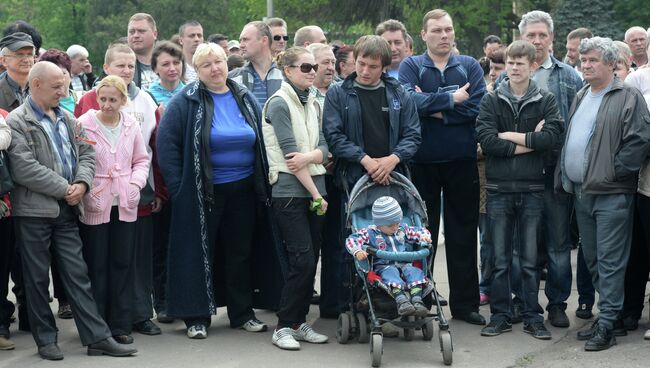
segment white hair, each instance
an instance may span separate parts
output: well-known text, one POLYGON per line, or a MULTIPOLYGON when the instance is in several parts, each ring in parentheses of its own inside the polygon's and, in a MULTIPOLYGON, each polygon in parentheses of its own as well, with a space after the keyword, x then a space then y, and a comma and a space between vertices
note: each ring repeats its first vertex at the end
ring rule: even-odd
POLYGON ((86 48, 80 45, 74 44, 68 48, 66 52, 68 56, 72 59, 77 58, 75 57, 81 56, 87 58, 88 58, 89 54, 86 48))
POLYGON ((553 21, 549 13, 542 11, 538 10, 534 10, 527 13, 523 15, 521 20, 518 26, 520 34, 523 35, 525 30, 528 25, 541 22, 546 24, 550 33, 553 34, 554 32, 554 28, 553 21))
POLYGON ((608 64, 614 64, 618 61, 619 49, 613 42, 610 38, 593 37, 581 40, 578 50, 580 54, 585 54, 590 51, 593 50, 597 51, 601 53, 601 59, 603 63, 608 64))

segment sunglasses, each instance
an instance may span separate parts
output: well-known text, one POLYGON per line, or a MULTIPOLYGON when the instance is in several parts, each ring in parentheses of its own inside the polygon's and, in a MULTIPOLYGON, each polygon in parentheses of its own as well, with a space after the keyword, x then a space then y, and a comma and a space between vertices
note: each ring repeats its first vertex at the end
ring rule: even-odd
POLYGON ((280 41, 281 39, 285 41, 285 42, 289 40, 289 36, 284 35, 286 36, 275 35, 274 37, 273 35, 273 40, 276 41, 280 41))
POLYGON ((305 73, 309 73, 313 68, 314 72, 317 72, 318 70, 319 65, 318 64, 314 64, 304 63, 300 65, 291 65, 288 67, 299 67, 301 72, 305 73))

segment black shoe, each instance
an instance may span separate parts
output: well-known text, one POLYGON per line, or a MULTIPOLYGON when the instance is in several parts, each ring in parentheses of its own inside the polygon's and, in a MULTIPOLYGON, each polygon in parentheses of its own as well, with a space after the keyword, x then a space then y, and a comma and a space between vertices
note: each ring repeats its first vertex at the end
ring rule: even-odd
POLYGON ((109 337, 96 343, 89 345, 87 349, 87 354, 90 356, 108 355, 109 356, 118 357, 129 356, 137 353, 137 349, 127 347, 123 345, 118 344, 113 337, 109 337))
POLYGON ((530 334, 534 337, 538 339, 545 340, 551 340, 551 335, 550 331, 548 331, 543 322, 535 322, 531 323, 524 323, 523 332, 530 334))
POLYGON ((503 320, 492 320, 489 324, 481 329, 481 336, 495 336, 499 335, 503 333, 512 331, 512 325, 510 322, 503 320))
POLYGON ((548 309, 548 319, 551 325, 557 327, 566 328, 570 326, 570 323, 568 317, 565 312, 564 308, 560 306, 553 306, 548 309))
POLYGON ((52 343, 39 347, 38 348, 38 352, 41 358, 47 360, 61 360, 65 357, 62 352, 56 343, 52 343))
POLYGON ((130 335, 116 335, 112 337, 114 338, 114 339, 117 343, 125 345, 132 344, 134 341, 133 337, 130 335))
POLYGON ((60 319, 72 319, 73 315, 71 309, 70 304, 66 303, 60 303, 57 315, 60 319))
POLYGON ((484 317, 477 312, 472 312, 458 315, 454 315, 453 318, 458 320, 462 320, 471 324, 480 325, 485 325, 486 321, 484 317))
MULTIPOLYGON (((437 299, 441 307, 442 306, 446 306, 448 305, 448 301, 440 294, 436 291, 433 293, 433 297, 437 299)), ((434 302, 435 304, 435 301, 434 302)))
POLYGON ((614 336, 626 336, 628 331, 624 324, 624 321, 621 319, 617 319, 614 324, 613 327, 613 331, 612 331, 614 336))
MULTIPOLYGON (((632 316, 627 316, 622 319, 622 323, 625 330, 629 331, 633 331, 638 329, 638 318, 636 318, 632 316)), ((615 324, 615 328, 617 327, 615 324)))
POLYGON ((592 338, 594 336, 596 329, 598 325, 598 320, 596 319, 589 328, 584 330, 580 331, 577 332, 577 340, 582 341, 588 340, 592 338))
POLYGON ((593 315, 592 310, 593 306, 589 304, 580 304, 577 309, 575 313, 576 317, 583 319, 589 319, 593 317, 593 315))
POLYGON ((161 333, 161 329, 150 320, 148 318, 147 320, 140 322, 137 323, 133 325, 133 330, 142 334, 147 335, 160 335, 161 333))
POLYGON ((616 339, 612 331, 608 329, 601 325, 598 325, 595 329, 595 333, 585 344, 585 351, 600 351, 605 350, 616 344, 616 339))
POLYGON ((523 321, 521 313, 521 311, 523 307, 521 304, 517 303, 513 303, 513 307, 512 314, 511 323, 513 324, 517 324, 522 322, 523 321))
POLYGON ((161 313, 157 313, 157 320, 159 323, 170 324, 168 323, 172 323, 176 320, 172 317, 168 316, 166 312, 159 312, 161 313))

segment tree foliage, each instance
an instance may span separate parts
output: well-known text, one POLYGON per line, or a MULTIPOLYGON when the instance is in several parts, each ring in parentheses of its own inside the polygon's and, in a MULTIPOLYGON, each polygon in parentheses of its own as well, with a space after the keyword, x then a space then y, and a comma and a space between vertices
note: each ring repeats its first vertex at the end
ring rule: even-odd
POLYGON ((585 27, 590 29, 594 35, 615 39, 622 40, 624 35, 624 29, 619 18, 615 16, 615 1, 607 0, 560 0, 556 9, 553 15, 555 26, 555 43, 554 50, 564 55, 565 50, 566 37, 571 30, 581 27, 585 27))

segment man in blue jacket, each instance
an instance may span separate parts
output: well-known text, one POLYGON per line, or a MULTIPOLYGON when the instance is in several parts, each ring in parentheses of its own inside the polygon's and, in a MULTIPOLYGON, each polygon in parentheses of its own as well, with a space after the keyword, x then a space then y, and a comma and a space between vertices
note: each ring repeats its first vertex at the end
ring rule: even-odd
POLYGON ((485 324, 485 319, 478 313, 479 301, 476 248, 479 207, 479 185, 476 150, 475 123, 479 110, 479 103, 485 92, 483 72, 477 61, 471 57, 452 53, 454 42, 454 27, 450 15, 440 8, 429 12, 424 16, 421 35, 428 48, 424 54, 410 57, 404 60, 400 66, 399 79, 408 89, 416 103, 421 122, 423 143, 413 160, 412 169, 413 181, 427 204, 429 215, 429 228, 436 244, 440 222, 441 190, 444 194, 444 213, 447 260, 450 289, 450 308, 454 318, 481 325, 485 324))
MULTIPOLYGON (((325 98, 323 118, 323 131, 334 159, 334 181, 342 189, 341 203, 347 202, 347 195, 357 181, 365 173, 369 174, 375 182, 387 184, 390 173, 395 170, 405 173, 405 163, 409 161, 416 152, 420 143, 420 125, 415 104, 407 92, 397 80, 382 72, 391 62, 391 49, 387 41, 379 36, 363 36, 356 43, 353 50, 356 68, 342 83, 331 86, 325 98)), ((335 281, 337 286, 345 279, 343 261, 348 256, 344 248, 339 246, 338 270, 332 270, 330 275, 341 278, 335 281)), ((339 309, 345 309, 347 292, 339 295, 339 309)))

